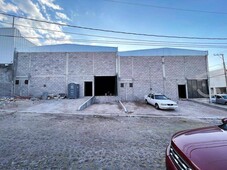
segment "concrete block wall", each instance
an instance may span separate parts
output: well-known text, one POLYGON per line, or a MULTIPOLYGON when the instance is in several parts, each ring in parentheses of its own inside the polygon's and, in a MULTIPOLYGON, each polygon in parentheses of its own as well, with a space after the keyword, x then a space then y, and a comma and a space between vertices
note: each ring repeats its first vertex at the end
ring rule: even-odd
POLYGON ((28 77, 28 75, 30 72, 30 66, 29 68, 30 59, 29 54, 25 54, 21 56, 19 61, 17 58, 16 62, 17 61, 16 67, 20 69, 17 69, 16 75, 18 78, 18 76, 22 77, 20 76, 26 77, 24 76, 28 77))
POLYGON ((203 57, 179 56, 152 57, 146 56, 147 57, 137 56, 132 57, 132 56, 127 57, 123 56, 125 57, 120 57, 120 74, 119 83, 123 83, 127 86, 121 87, 119 85, 119 95, 122 100, 142 100, 144 96, 150 92, 162 93, 175 100, 179 99, 178 98, 178 85, 185 84, 187 87, 187 79, 207 79, 207 57, 203 57), (129 88, 128 83, 133 83, 133 88, 129 88))
POLYGON ((110 52, 112 53, 93 53, 94 61, 94 75, 97 76, 115 76, 116 74, 116 60, 117 56, 116 53, 110 52))
POLYGON ((12 64, 8 65, 6 65, 2 64, 1 66, 0 64, 0 97, 3 96, 12 96, 13 88, 13 68, 12 64))
POLYGON ((185 57, 185 70, 186 78, 189 79, 207 79, 207 71, 208 73, 207 64, 207 57, 201 57, 191 56, 189 57, 185 57))
POLYGON ((172 57, 164 57, 165 71, 166 79, 185 79, 186 74, 188 74, 185 71, 185 57, 174 57, 170 56, 172 57))
MULTIPOLYGON (((54 76, 65 75, 66 65, 66 57, 65 59, 66 54, 64 53, 30 53, 29 56, 31 61, 30 62, 30 72, 31 76, 35 76, 39 77, 43 76, 48 77, 54 76)), ((22 55, 18 56, 21 57, 21 56, 22 55)), ((20 59, 19 60, 20 62, 20 59)))
POLYGON ((22 83, 15 87, 15 93, 19 95, 41 96, 43 92, 47 92, 56 94, 61 93, 67 93, 67 85, 70 83, 75 83, 80 85, 80 97, 84 97, 84 82, 88 81, 92 82, 94 87, 94 76, 115 76, 118 72, 118 99, 130 101, 136 100, 142 100, 145 95, 152 91, 166 94, 169 98, 178 99, 178 84, 186 84, 187 79, 207 79, 207 57, 176 56, 178 57, 169 56, 161 57, 138 56, 120 57, 113 52, 97 52, 91 53, 87 52, 69 53, 40 53, 19 53, 18 56, 16 78, 22 83), (23 80, 29 80, 29 84, 25 85, 23 80), (121 87, 121 83, 124 83, 124 87, 121 87), (130 83, 132 83, 133 87, 129 87, 130 83))
POLYGON ((119 60, 120 60, 119 62, 120 68, 119 75, 120 79, 122 77, 125 79, 131 79, 133 76, 133 57, 120 57, 119 60))
POLYGON ((68 74, 71 76, 80 76, 89 75, 93 75, 94 70, 93 65, 93 52, 92 54, 90 53, 69 53, 68 56, 68 74))
POLYGON ((28 95, 31 96, 39 97, 40 96, 44 93, 42 92, 47 92, 51 94, 55 94, 64 93, 68 92, 66 90, 65 78, 64 76, 54 77, 48 77, 42 76, 44 77, 31 77, 28 88, 28 95))
POLYGON ((29 81, 28 85, 20 84, 16 85, 15 90, 15 94, 20 95, 22 94, 25 95, 39 97, 45 92, 56 94, 61 93, 67 93, 67 88, 69 83, 75 83, 80 85, 80 97, 84 97, 84 81, 92 81, 94 85, 94 76, 116 76, 116 53, 112 52, 81 53, 66 53, 40 52, 38 53, 19 53, 17 59, 17 65, 16 78, 22 82, 27 79, 29 81))
POLYGON ((124 87, 120 87, 120 84, 119 87, 119 95, 122 100, 132 101, 137 100, 143 100, 144 96, 145 95, 152 91, 159 92, 163 92, 163 79, 162 62, 162 58, 160 57, 156 57, 138 56, 134 57, 131 56, 127 57, 120 57, 120 65, 119 84, 124 82, 124 87), (133 87, 129 87, 129 83, 133 83, 133 87))

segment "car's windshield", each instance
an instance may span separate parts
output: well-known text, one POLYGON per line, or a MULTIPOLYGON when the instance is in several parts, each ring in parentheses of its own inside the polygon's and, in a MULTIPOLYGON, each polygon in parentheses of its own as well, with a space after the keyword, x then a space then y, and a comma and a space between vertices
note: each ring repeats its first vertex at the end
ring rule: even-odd
POLYGON ((167 100, 168 98, 164 95, 155 95, 155 99, 162 100, 167 100))
POLYGON ((227 95, 225 95, 221 97, 225 98, 223 99, 227 99, 227 95))

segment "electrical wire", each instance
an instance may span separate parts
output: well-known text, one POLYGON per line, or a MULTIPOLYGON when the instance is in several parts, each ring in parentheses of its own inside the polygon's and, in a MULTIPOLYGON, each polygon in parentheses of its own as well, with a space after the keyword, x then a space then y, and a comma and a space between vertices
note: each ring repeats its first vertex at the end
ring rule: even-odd
POLYGON ((209 78, 217 77, 224 76, 226 75, 223 73, 222 74, 218 74, 213 76, 209 76, 209 78))
POLYGON ((227 40, 227 38, 213 37, 196 37, 182 36, 164 35, 151 34, 141 33, 132 32, 120 31, 105 29, 96 28, 80 26, 67 24, 60 23, 36 19, 22 16, 18 16, 10 14, 5 14, 7 13, 0 12, 0 15, 10 16, 12 17, 29 20, 31 21, 40 22, 48 24, 52 24, 64 27, 68 27, 82 29, 94 31, 105 32, 109 33, 122 34, 138 36, 154 37, 165 38, 185 39, 191 39, 208 40, 227 40))
POLYGON ((173 44, 154 43, 149 43, 137 42, 121 41, 117 41, 99 40, 94 40, 76 39, 61 39, 53 38, 35 37, 25 37, 21 36, 5 35, 0 35, 0 37, 22 38, 29 39, 49 40, 52 40, 58 42, 63 42, 70 41, 74 42, 91 43, 96 43, 109 44, 113 44, 130 45, 134 45, 139 46, 137 45, 148 46, 162 46, 164 45, 174 47, 191 47, 210 48, 227 48, 227 46, 220 46, 202 45, 196 45, 196 46, 192 44, 192 45, 177 44, 171 43, 173 44))
POLYGON ((147 7, 162 9, 170 10, 174 10, 186 12, 192 12, 203 13, 218 14, 222 14, 227 15, 227 13, 225 12, 210 11, 200 10, 191 9, 177 8, 172 7, 160 6, 148 4, 138 3, 128 2, 124 1, 112 0, 102 0, 108 2, 123 4, 128 5, 138 6, 147 7))
MULTIPOLYGON (((203 46, 210 45, 208 46, 215 45, 227 45, 227 43, 218 43, 214 42, 212 43, 208 43, 190 42, 181 42, 163 41, 145 40, 137 39, 121 38, 109 36, 103 36, 87 34, 82 34, 71 32, 67 32, 54 30, 41 28, 31 26, 27 26, 19 24, 14 24, 14 25, 23 27, 28 28, 30 28, 35 29, 48 31, 53 32, 57 32, 69 34, 79 35, 92 37, 107 38, 111 39, 126 40, 130 40, 130 42, 126 41, 122 41, 121 44, 122 42, 131 43, 137 43, 135 44, 144 43, 153 43, 154 46, 154 43, 160 44, 158 45, 164 45, 162 44, 168 45, 172 44, 173 45, 198 45, 203 46)), ((39 37, 26 37, 28 38, 37 39, 41 37, 39 37)), ((7 22, 1 21, 0 22, 6 24, 10 24, 10 25, 12 24, 7 22)), ((111 43, 120 43, 118 42, 108 42, 111 43)), ((76 39, 79 41, 84 41, 82 40, 76 39)), ((101 40, 96 40, 96 42, 100 41, 101 40)), ((56 39, 54 40, 58 40, 60 39, 56 39)), ((65 40, 64 38, 63 42, 65 40)), ((16 37, 19 38, 21 37, 16 37)), ((92 41, 91 39, 90 41, 92 41)), ((103 39, 102 41, 104 41, 103 39)), ((107 41, 106 39, 105 41, 107 41)))
POLYGON ((222 66, 222 64, 215 64, 217 65, 212 65, 208 67, 210 68, 220 66, 222 66))

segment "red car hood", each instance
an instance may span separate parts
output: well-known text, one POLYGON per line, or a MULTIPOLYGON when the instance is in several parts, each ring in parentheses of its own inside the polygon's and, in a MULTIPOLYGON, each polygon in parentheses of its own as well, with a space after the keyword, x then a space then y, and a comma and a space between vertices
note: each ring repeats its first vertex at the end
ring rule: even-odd
POLYGON ((217 127, 200 128, 200 129, 185 131, 180 132, 174 135, 172 139, 172 144, 173 146, 180 155, 184 154, 184 156, 186 156, 188 160, 185 160, 187 163, 189 159, 195 167, 196 166, 198 169, 211 170, 227 169, 227 132, 216 126, 217 127))

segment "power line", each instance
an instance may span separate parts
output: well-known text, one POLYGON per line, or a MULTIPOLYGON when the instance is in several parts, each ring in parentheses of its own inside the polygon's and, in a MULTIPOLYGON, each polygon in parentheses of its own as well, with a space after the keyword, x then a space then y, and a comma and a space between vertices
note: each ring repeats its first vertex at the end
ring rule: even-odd
POLYGON ((210 68, 220 66, 221 65, 222 67, 222 64, 217 64, 215 65, 209 66, 210 68))
POLYGON ((140 33, 133 32, 119 31, 113 30, 103 29, 88 27, 73 25, 60 23, 48 21, 35 19, 33 18, 26 17, 13 15, 12 14, 8 14, 0 12, 1 15, 4 15, 18 18, 23 19, 29 20, 37 22, 47 23, 48 24, 52 24, 64 27, 66 26, 67 27, 82 29, 94 31, 107 32, 109 33, 124 34, 138 36, 156 37, 163 38, 167 38, 184 39, 191 39, 208 40, 227 40, 227 38, 210 37, 197 37, 181 36, 163 35, 152 34, 140 33))
POLYGON ((137 42, 121 41, 117 41, 99 40, 94 40, 76 39, 58 39, 52 38, 34 37, 25 37, 21 36, 5 35, 0 35, 0 37, 6 37, 19 38, 32 39, 49 40, 53 40, 57 42, 61 42, 70 41, 86 43, 94 43, 111 44, 115 44, 128 45, 132 45, 153 46, 163 46, 180 47, 185 47, 208 48, 206 47, 213 48, 227 48, 227 46, 218 46, 204 45, 182 44, 166 43, 167 44, 161 43, 151 43, 137 42))
MULTIPOLYGON (((14 24, 14 25, 22 27, 30 28, 35 29, 48 31, 53 32, 57 32, 69 34, 86 36, 93 37, 106 38, 122 40, 128 40, 136 42, 153 43, 173 43, 178 44, 195 45, 227 45, 227 41, 226 43, 215 43, 217 42, 209 43, 192 42, 180 42, 166 41, 162 41, 146 40, 138 39, 122 38, 110 36, 105 36, 89 34, 83 34, 72 32, 59 31, 55 30, 40 28, 39 27, 27 26, 19 24, 14 24)), ((1 21, 0 21, 1 23, 10 24, 10 25, 12 24, 7 22, 1 21)), ((33 37, 31 38, 35 38, 37 37, 33 37)))
POLYGON ((104 1, 116 3, 128 5, 138 6, 147 7, 162 9, 170 10, 174 10, 188 12, 206 13, 215 14, 222 14, 227 15, 227 13, 225 12, 210 11, 200 10, 191 9, 177 8, 162 6, 153 5, 149 4, 136 3, 123 1, 115 0, 102 0, 104 1))
POLYGON ((212 75, 214 76, 209 76, 209 78, 217 77, 224 76, 226 75, 223 73, 222 74, 212 75))

